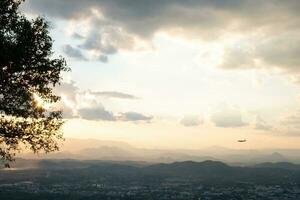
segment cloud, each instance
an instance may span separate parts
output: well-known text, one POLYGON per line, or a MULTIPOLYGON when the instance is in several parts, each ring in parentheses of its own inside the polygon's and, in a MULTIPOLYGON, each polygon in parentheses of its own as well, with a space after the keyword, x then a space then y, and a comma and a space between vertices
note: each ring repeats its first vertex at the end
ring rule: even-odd
POLYGON ((78 47, 83 50, 93 52, 95 59, 104 63, 108 61, 108 55, 112 55, 117 53, 119 49, 132 50, 135 45, 135 41, 134 36, 129 34, 120 27, 109 24, 98 19, 95 19, 90 22, 90 26, 93 27, 89 32, 86 37, 84 37, 83 41, 78 47))
POLYGON ((296 136, 296 137, 300 136, 300 110, 298 110, 293 113, 287 114, 289 115, 282 116, 270 125, 263 119, 259 116, 257 116, 254 125, 254 129, 262 131, 267 131, 270 133, 275 134, 278 136, 296 136))
POLYGON ((293 114, 288 116, 281 121, 281 125, 295 129, 299 129, 300 131, 300 110, 298 111, 297 112, 293 114))
POLYGON ((82 90, 78 87, 74 81, 64 82, 59 86, 55 88, 55 93, 61 96, 62 100, 54 106, 58 109, 63 110, 63 117, 67 119, 75 118, 79 118, 88 120, 103 121, 130 121, 134 122, 141 121, 150 122, 153 117, 144 115, 140 113, 134 112, 128 112, 116 114, 113 112, 108 110, 102 105, 100 101, 104 99, 98 97, 112 98, 125 99, 137 99, 136 96, 125 93, 115 91, 95 92, 86 91, 82 90))
POLYGON ((87 60, 83 54, 82 53, 80 49, 75 48, 70 45, 64 45, 63 48, 63 52, 69 57, 74 58, 80 60, 85 60, 85 61, 87 60))
POLYGON ((84 39, 84 37, 78 33, 74 32, 72 35, 72 38, 79 40, 84 39))
POLYGON ((211 117, 212 122, 218 127, 229 128, 242 127, 247 125, 249 124, 243 121, 241 111, 235 108, 227 107, 227 106, 221 110, 213 114, 211 117))
POLYGON ((65 119, 69 119, 78 118, 78 116, 76 112, 72 107, 71 105, 65 104, 67 103, 63 100, 59 101, 61 102, 56 103, 56 105, 51 109, 56 110, 61 110, 62 112, 62 117, 65 119))
POLYGON ((285 71, 294 73, 295 72, 300 72, 300 61, 299 57, 300 51, 300 32, 296 33, 295 35, 295 33, 291 34, 289 33, 277 36, 271 37, 262 42, 261 44, 256 47, 257 51, 257 57, 269 65, 280 68, 285 71))
POLYGON ((107 63, 108 61, 108 57, 105 55, 99 55, 97 59, 99 61, 104 62, 102 63, 107 63))
POLYGON ((246 31, 242 29, 259 29, 263 28, 267 29, 274 25, 281 26, 296 26, 300 24, 297 18, 300 5, 299 0, 291 0, 287 1, 273 0, 266 1, 262 0, 190 0, 186 1, 178 0, 155 0, 151 1, 147 0, 54 0, 50 1, 46 0, 29 0, 27 7, 28 11, 45 14, 49 16, 67 19, 77 19, 90 17, 94 15, 99 18, 99 14, 102 19, 106 19, 112 23, 117 24, 125 29, 138 35, 145 36, 153 35, 158 30, 169 28, 178 28, 196 32, 205 33, 207 29, 210 31, 214 30, 221 31, 225 29, 236 29, 246 31), (281 24, 284 22, 290 22, 287 24, 281 24), (91 12, 96 10, 98 12, 91 12))
POLYGON ((113 113, 106 110, 102 107, 98 105, 97 107, 86 108, 82 108, 78 110, 78 112, 79 116, 83 119, 90 120, 94 120, 111 121, 115 121, 115 117, 113 113))
POLYGON ((223 60, 219 67, 226 69, 248 69, 257 68, 280 69, 281 71, 290 73, 294 74, 295 72, 300 73, 300 61, 299 57, 300 51, 300 31, 295 33, 286 33, 275 35, 270 35, 258 36, 254 37, 251 41, 245 42, 244 43, 248 43, 242 47, 240 44, 243 44, 243 41, 238 44, 226 47, 224 51, 223 60))
POLYGON ((298 110, 298 111, 282 118, 276 125, 276 127, 275 127, 277 132, 283 135, 298 136, 300 136, 300 110, 298 110))
POLYGON ((254 58, 252 56, 253 53, 248 50, 249 49, 245 49, 238 47, 227 47, 224 49, 223 62, 218 66, 224 69, 235 69, 251 68, 255 66, 254 58))
POLYGON ((257 116, 255 122, 255 128, 256 130, 260 130, 267 131, 272 129, 272 126, 268 125, 265 120, 264 120, 259 116, 257 116))
POLYGON ((150 41, 157 32, 162 31, 183 36, 187 38, 192 38, 207 40, 225 38, 230 34, 246 35, 251 39, 256 39, 258 44, 254 47, 257 51, 252 55, 248 52, 242 49, 227 49, 225 55, 222 67, 229 69, 249 67, 258 67, 252 62, 256 59, 261 59, 266 63, 272 65, 277 65, 283 69, 297 69, 299 64, 299 59, 295 56, 299 55, 299 41, 300 19, 299 15, 300 5, 300 1, 296 0, 283 1, 279 0, 192 0, 185 1, 177 0, 87 0, 28 0, 23 9, 29 13, 35 13, 66 20, 78 20, 87 19, 90 21, 88 33, 84 37, 80 46, 81 49, 96 52, 98 60, 107 61, 107 56, 116 53, 119 49, 133 50, 136 44, 136 39, 140 39, 146 41, 150 41), (280 39, 275 37, 270 39, 270 36, 284 36, 280 39))
POLYGON ((102 92, 89 92, 93 95, 100 96, 108 98, 112 98, 127 99, 137 99, 139 98, 135 96, 130 94, 120 92, 112 91, 104 91, 102 92))
POLYGON ((62 96, 62 95, 66 97, 68 99, 73 102, 74 102, 78 101, 76 99, 77 94, 81 91, 80 90, 74 81, 69 81, 71 82, 63 82, 58 86, 54 88, 54 93, 59 95, 62 96))
POLYGON ((149 122, 154 118, 151 116, 147 116, 140 113, 134 112, 126 112, 124 113, 120 113, 119 117, 118 115, 118 120, 123 121, 145 121, 149 122))
POLYGON ((191 116, 186 116, 179 122, 183 125, 187 127, 199 126, 199 125, 203 124, 203 120, 201 120, 198 116, 190 115, 191 116))
POLYGON ((291 83, 296 84, 300 84, 300 75, 298 74, 294 75, 291 75, 290 80, 291 83))

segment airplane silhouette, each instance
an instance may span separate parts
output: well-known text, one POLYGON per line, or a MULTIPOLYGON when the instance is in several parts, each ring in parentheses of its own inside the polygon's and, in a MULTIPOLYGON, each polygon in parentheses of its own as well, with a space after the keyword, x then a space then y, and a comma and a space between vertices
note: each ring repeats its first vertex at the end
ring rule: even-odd
POLYGON ((238 142, 242 143, 248 141, 245 139, 241 140, 238 140, 238 142))

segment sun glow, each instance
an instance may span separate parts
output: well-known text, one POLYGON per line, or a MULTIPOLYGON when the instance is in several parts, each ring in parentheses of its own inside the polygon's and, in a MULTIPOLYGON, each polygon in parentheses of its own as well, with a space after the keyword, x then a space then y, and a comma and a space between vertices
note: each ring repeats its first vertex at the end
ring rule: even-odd
POLYGON ((48 109, 52 107, 53 103, 51 103, 44 101, 41 97, 36 94, 34 94, 34 98, 37 104, 37 106, 45 109, 48 109))

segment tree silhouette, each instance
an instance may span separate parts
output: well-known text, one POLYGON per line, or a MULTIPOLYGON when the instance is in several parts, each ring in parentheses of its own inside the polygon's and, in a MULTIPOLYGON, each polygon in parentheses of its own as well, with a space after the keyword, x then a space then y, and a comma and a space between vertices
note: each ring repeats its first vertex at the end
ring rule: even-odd
POLYGON ((0 0, 0 160, 9 161, 13 161, 16 154, 23 148, 29 148, 35 153, 42 151, 47 153, 58 150, 58 141, 63 138, 60 129, 63 123, 61 111, 49 111, 39 104, 38 97, 43 101, 49 103, 54 103, 59 101, 59 97, 53 94, 53 88, 60 83, 61 77, 61 72, 69 70, 64 59, 61 57, 57 59, 53 58, 52 45, 52 40, 49 34, 49 24, 42 18, 38 18, 30 20, 18 12, 18 9, 23 0, 0 0))

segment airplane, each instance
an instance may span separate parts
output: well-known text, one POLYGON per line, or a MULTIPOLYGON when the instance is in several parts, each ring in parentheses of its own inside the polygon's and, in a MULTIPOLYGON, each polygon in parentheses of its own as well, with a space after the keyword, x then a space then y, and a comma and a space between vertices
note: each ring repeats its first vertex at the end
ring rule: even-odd
POLYGON ((244 139, 242 140, 238 140, 238 142, 243 143, 247 141, 248 140, 244 139))

